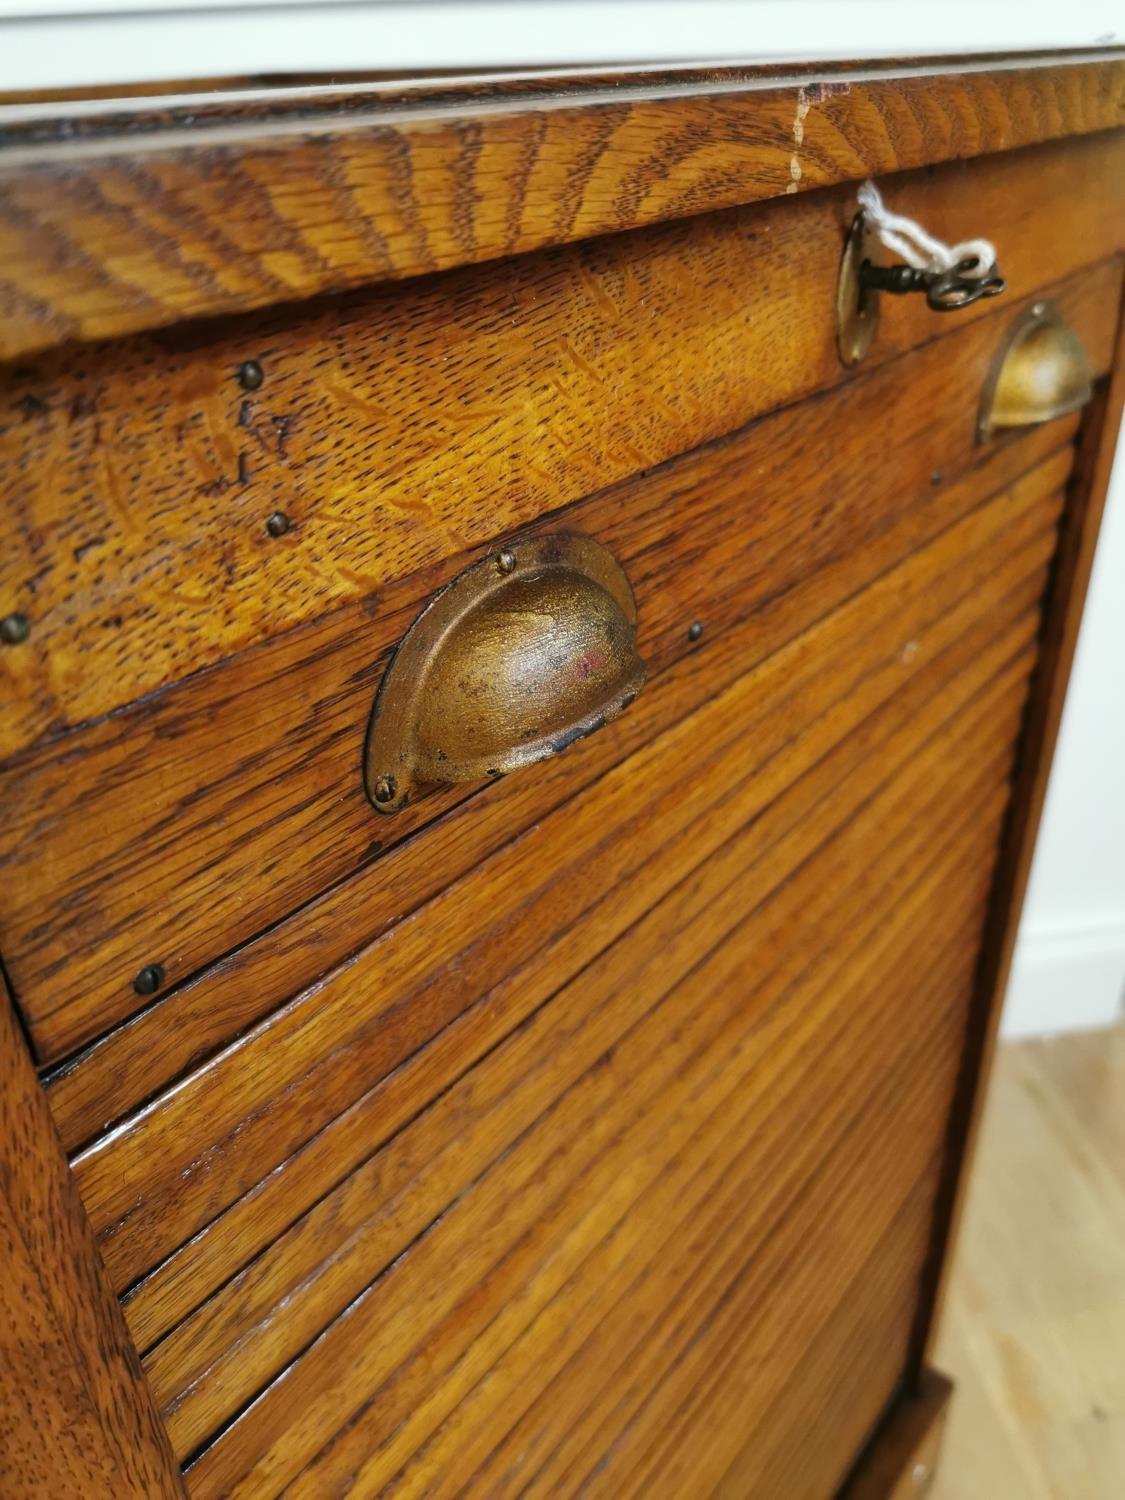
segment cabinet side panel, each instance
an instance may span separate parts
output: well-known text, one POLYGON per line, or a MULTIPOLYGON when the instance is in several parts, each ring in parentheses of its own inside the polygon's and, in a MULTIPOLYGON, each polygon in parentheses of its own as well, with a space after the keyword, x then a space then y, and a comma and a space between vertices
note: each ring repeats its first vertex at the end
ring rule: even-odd
POLYGON ((118 1305, 106 1283, 93 1237, 5 989, 0 988, 0 1135, 5 1145, 0 1179, 0 1299, 0 1492, 9 1500, 92 1500, 103 1495, 122 1500, 156 1500, 183 1495, 182 1480, 118 1305))

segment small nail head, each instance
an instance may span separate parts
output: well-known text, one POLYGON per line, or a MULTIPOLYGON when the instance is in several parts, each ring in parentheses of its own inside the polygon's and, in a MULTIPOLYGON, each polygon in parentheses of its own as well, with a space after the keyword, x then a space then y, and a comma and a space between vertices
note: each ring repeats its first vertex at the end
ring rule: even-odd
POLYGON ((165 972, 163 966, 159 964, 149 964, 140 970, 133 983, 133 988, 138 995, 147 996, 156 993, 163 985, 165 981, 165 972))
POLYGON ((7 645, 14 645, 22 643, 28 639, 30 632, 30 622, 26 614, 19 612, 13 612, 0 620, 0 641, 7 645))
POLYGON ((503 574, 509 574, 516 568, 516 557, 514 552, 509 547, 501 550, 497 556, 496 562, 498 570, 503 574))
POLYGON ((704 628, 702 621, 697 620, 692 622, 687 633, 689 641, 694 642, 698 641, 703 636, 704 628))
POLYGON ((942 469, 935 469, 931 472, 930 481, 933 486, 939 486, 942 482, 944 477, 942 469))
POLYGON ((374 799, 376 803, 381 804, 388 803, 394 800, 397 788, 395 778, 390 775, 379 777, 374 788, 374 799))
POLYGON ((1046 304, 1042 302, 1038 302, 1033 305, 1031 311, 1033 317, 1040 318, 1046 313, 1046 304))
POLYGON ((271 537, 278 538, 284 535, 291 529, 292 523, 288 515, 281 511, 276 511, 269 516, 266 525, 267 532, 271 537))
POLYGON ((255 390, 261 387, 264 379, 264 371, 259 361, 253 359, 242 362, 238 370, 238 380, 241 387, 245 390, 255 390))

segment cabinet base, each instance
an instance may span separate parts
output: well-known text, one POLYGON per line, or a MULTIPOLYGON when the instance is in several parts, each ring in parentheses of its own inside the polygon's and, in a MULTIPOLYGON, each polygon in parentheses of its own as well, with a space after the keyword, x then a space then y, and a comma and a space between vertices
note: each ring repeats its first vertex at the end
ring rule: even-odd
POLYGON ((911 1497, 924 1495, 930 1486, 935 1472, 953 1385, 948 1378, 933 1370, 926 1370, 915 1389, 900 1396, 888 1412, 838 1496, 838 1500, 906 1500, 911 1497))

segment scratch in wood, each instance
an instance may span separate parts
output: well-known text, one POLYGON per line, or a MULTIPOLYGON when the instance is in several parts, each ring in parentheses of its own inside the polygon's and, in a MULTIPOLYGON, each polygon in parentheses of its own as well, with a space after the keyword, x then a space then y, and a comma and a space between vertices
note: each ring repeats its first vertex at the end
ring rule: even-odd
POLYGON ((339 403, 350 408, 366 418, 375 420, 387 425, 390 419, 387 409, 374 400, 358 394, 337 370, 327 369, 322 374, 322 387, 339 403))
POLYGON ((586 265, 579 262, 577 269, 578 280, 600 311, 608 317, 615 319, 620 315, 618 306, 609 295, 599 277, 586 265))
POLYGON ((102 482, 100 488, 108 509, 115 515, 122 531, 127 535, 137 535, 141 529, 126 500, 123 487, 120 481, 109 446, 104 446, 99 451, 102 482))
POLYGON ((275 429, 277 453, 279 459, 284 460, 288 458, 286 444, 293 419, 291 415, 275 416, 273 420, 275 429))
POLYGON ((790 181, 786 188, 788 194, 796 193, 803 173, 799 157, 799 152, 805 138, 805 121, 811 105, 836 95, 845 95, 851 92, 851 83, 823 81, 803 86, 798 91, 798 100, 793 129, 793 149, 790 159, 790 181))
POLYGON ((798 99, 792 134, 793 138, 793 148, 790 159, 790 181, 786 188, 786 193, 796 193, 802 174, 802 170, 799 159, 799 150, 804 141, 805 121, 813 100, 810 96, 810 91, 803 87, 798 90, 798 99))

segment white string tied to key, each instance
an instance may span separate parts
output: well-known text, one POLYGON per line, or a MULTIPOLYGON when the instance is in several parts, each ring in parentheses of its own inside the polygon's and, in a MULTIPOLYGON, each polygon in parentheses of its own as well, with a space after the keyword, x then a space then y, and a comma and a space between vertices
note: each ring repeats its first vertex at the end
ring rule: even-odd
POLYGON ((869 180, 860 185, 857 195, 858 201, 873 229, 884 246, 917 270, 938 273, 959 268, 963 276, 981 280, 990 273, 998 258, 995 246, 986 239, 980 238, 963 241, 951 246, 932 235, 914 219, 889 211, 874 183, 869 180))

